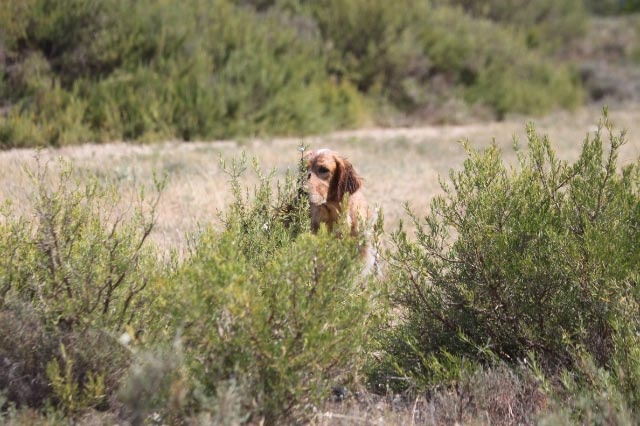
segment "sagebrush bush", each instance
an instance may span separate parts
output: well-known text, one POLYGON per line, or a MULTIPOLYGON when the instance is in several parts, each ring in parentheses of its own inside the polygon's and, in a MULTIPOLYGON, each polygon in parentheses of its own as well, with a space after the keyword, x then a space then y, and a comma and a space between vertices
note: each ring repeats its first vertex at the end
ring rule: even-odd
POLYGON ((550 52, 565 45, 570 41, 584 35, 588 20, 587 8, 584 0, 567 0, 560 2, 549 0, 536 0, 532 1, 524 0, 493 0, 478 2, 471 0, 443 0, 444 3, 461 6, 465 11, 473 15, 489 19, 513 28, 517 32, 523 32, 527 43, 530 47, 539 47, 550 52))
POLYGON ((563 368, 576 372, 582 371, 575 351, 587 354, 595 364, 616 377, 616 384, 631 404, 637 405, 637 364, 631 355, 637 351, 636 333, 640 324, 631 313, 638 309, 637 287, 639 246, 638 163, 632 163, 619 168, 616 160, 626 134, 615 133, 605 114, 600 130, 586 138, 579 158, 574 162, 561 161, 555 155, 548 138, 538 135, 532 125, 527 128, 528 146, 519 152, 519 168, 505 165, 497 146, 478 153, 466 145, 469 156, 461 170, 450 172, 450 183, 442 182, 445 194, 434 199, 429 213, 423 218, 409 210, 417 231, 417 241, 411 241, 402 227, 392 235, 394 248, 388 253, 397 291, 393 296, 405 315, 389 340, 389 354, 400 370, 428 383, 432 374, 428 362, 421 361, 444 351, 490 361, 494 356, 511 363, 521 361, 531 353, 537 354, 547 374, 556 374, 563 368))
MULTIPOLYGON (((164 272, 162 263, 146 241, 154 225, 158 196, 147 202, 143 194, 127 208, 109 184, 100 184, 95 177, 83 182, 74 174, 71 164, 61 162, 60 167, 52 171, 49 165, 38 163, 38 167, 32 171, 33 186, 32 215, 17 217, 11 213, 10 204, 6 206, 0 225, 0 317, 3 324, 3 335, 0 341, 0 357, 3 364, 0 385, 12 403, 41 407, 47 399, 71 414, 90 407, 107 407, 130 360, 130 353, 117 342, 120 334, 126 331, 134 335, 145 332, 155 313, 149 309, 154 293, 149 284, 164 272)), ((156 190, 161 191, 163 183, 158 180, 156 190)))
MULTIPOLYGON (((9 254, 13 249, 14 255, 3 261, 3 292, 25 299, 37 301, 36 306, 46 320, 56 324, 65 323, 69 328, 85 328, 91 326, 107 327, 118 330, 133 322, 145 289, 152 277, 156 259, 145 243, 155 225, 155 208, 159 200, 157 195, 147 207, 143 190, 134 205, 133 219, 124 220, 125 210, 113 188, 101 186, 95 178, 85 182, 74 179, 72 165, 63 162, 60 166, 57 187, 52 189, 47 165, 39 165, 32 176, 35 189, 33 201, 34 216, 16 219, 5 215, 6 234, 3 239, 9 254)), ((161 191, 163 183, 157 180, 157 189, 161 191)))
POLYGON ((0 147, 42 146, 113 140, 206 139, 259 134, 309 134, 362 124, 377 110, 410 113, 434 112, 444 102, 454 100, 488 108, 500 117, 510 111, 540 113, 555 107, 570 107, 582 101, 580 87, 570 68, 548 54, 547 41, 563 44, 580 28, 580 10, 571 3, 536 2, 510 15, 497 0, 487 13, 470 14, 445 2, 407 0, 397 3, 355 0, 289 1, 174 0, 125 2, 118 0, 30 0, 22 2, 4 2, 0 7, 0 147), (504 23, 512 17, 517 23, 504 23))
POLYGON ((201 235, 191 257, 178 273, 171 313, 172 322, 180 335, 191 378, 201 387, 205 399, 200 401, 201 410, 216 417, 220 404, 215 402, 229 389, 230 384, 237 383, 244 392, 236 400, 240 411, 252 421, 262 420, 269 424, 300 421, 308 417, 321 398, 327 396, 332 388, 355 378, 364 359, 370 324, 375 317, 376 289, 362 276, 356 241, 349 239, 340 240, 324 232, 314 236, 308 232, 308 216, 303 200, 298 199, 299 205, 289 205, 285 215, 278 207, 296 200, 296 191, 292 185, 285 185, 278 196, 273 195, 269 179, 264 178, 256 188, 255 197, 247 200, 234 182, 236 200, 224 217, 225 228, 223 232, 207 231, 201 235))

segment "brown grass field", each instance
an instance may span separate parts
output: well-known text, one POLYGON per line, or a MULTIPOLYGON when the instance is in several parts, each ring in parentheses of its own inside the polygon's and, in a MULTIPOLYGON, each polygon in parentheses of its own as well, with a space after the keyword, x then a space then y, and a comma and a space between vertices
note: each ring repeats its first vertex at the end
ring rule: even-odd
MULTIPOLYGON (((526 144, 525 128, 528 121, 534 122, 538 132, 549 136, 559 158, 569 160, 576 158, 586 135, 595 130, 602 115, 599 107, 589 107, 573 112, 558 112, 541 118, 511 117, 505 121, 461 125, 379 129, 373 128, 339 132, 321 136, 301 138, 283 138, 229 141, 172 142, 144 145, 135 145, 126 143, 92 144, 40 150, 39 154, 42 161, 51 161, 59 157, 69 160, 81 175, 93 174, 115 183, 125 201, 134 197, 133 189, 151 185, 153 173, 166 173, 168 181, 159 206, 158 223, 152 239, 162 248, 184 249, 187 235, 197 230, 200 225, 220 224, 216 213, 230 202, 228 176, 222 171, 220 159, 229 160, 240 157, 243 152, 250 158, 255 158, 264 171, 274 171, 276 177, 283 177, 287 169, 295 170, 300 156, 297 148, 302 143, 311 148, 330 147, 347 156, 364 178, 367 198, 384 211, 386 231, 394 230, 406 214, 402 205, 407 201, 417 213, 426 212, 431 198, 440 191, 439 176, 446 177, 450 169, 459 169, 466 157, 460 140, 468 140, 474 148, 482 148, 494 141, 500 147, 507 161, 515 163, 514 138, 522 145, 526 144)), ((34 187, 24 168, 34 168, 36 151, 31 149, 0 151, 0 203, 10 199, 17 212, 28 212, 31 192, 34 187)), ((640 157, 640 104, 610 108, 609 114, 617 130, 627 129, 627 145, 623 148, 620 164, 628 163, 640 157)), ((248 171, 246 183, 250 187, 252 173, 248 171)))

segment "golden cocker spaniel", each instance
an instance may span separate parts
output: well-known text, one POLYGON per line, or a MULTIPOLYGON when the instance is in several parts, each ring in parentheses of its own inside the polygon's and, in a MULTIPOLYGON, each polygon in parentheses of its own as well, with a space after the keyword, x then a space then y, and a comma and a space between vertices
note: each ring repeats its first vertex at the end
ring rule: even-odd
POLYGON ((346 218, 352 236, 364 236, 365 243, 360 249, 360 253, 365 261, 367 269, 374 266, 376 256, 367 239, 367 229, 373 216, 362 190, 362 180, 348 160, 336 152, 328 149, 320 149, 309 152, 305 157, 307 169, 306 190, 309 200, 312 232, 316 233, 323 222, 330 232, 338 221, 342 212, 344 196, 348 194, 347 214, 346 218))

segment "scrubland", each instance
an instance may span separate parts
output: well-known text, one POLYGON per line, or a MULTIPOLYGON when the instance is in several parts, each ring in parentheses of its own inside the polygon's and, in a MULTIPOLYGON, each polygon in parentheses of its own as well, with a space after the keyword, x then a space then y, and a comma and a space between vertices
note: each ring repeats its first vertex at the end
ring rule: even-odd
POLYGON ((594 109, 552 114, 528 125, 524 116, 500 122, 459 126, 357 130, 314 137, 137 145, 119 143, 36 150, 11 150, 0 153, 4 209, 2 240, 2 341, 4 421, 11 424, 54 423, 203 423, 422 424, 463 423, 498 424, 632 423, 636 422, 636 294, 638 197, 636 107, 630 105, 601 115, 594 109), (315 148, 329 146, 348 156, 365 179, 366 196, 382 213, 374 235, 381 257, 382 273, 363 277, 354 239, 310 235, 305 200, 297 196, 299 147, 315 148))
POLYGON ((640 113, 638 1, 488 1, 444 0, 395 2, 360 0, 139 0, 0 1, 0 246, 0 424, 147 424, 315 424, 430 424, 637 424, 640 420, 640 270, 640 113), (357 252, 362 239, 310 231, 307 200, 301 192, 300 150, 327 147, 346 155, 364 179, 366 197, 380 212, 369 234, 380 260, 378 274, 364 274, 357 252))

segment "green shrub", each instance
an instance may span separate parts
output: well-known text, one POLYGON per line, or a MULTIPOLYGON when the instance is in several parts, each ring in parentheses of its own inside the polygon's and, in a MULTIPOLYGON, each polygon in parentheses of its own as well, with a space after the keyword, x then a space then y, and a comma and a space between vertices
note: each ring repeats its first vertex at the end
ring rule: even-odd
POLYGON ((369 326, 375 315, 374 303, 375 287, 369 287, 362 276, 356 241, 349 239, 340 240, 325 232, 315 235, 308 233, 308 217, 303 203, 291 206, 285 215, 277 207, 296 199, 292 179, 275 198, 268 178, 262 179, 252 200, 245 199, 233 171, 235 200, 225 217, 225 231, 207 231, 200 236, 192 255, 177 275, 170 318, 180 336, 190 376, 202 393, 199 401, 200 411, 219 415, 221 396, 236 386, 244 392, 235 398, 236 411, 252 421, 264 420, 268 425, 306 419, 330 389, 356 376, 364 359, 369 326))
POLYGON ((394 331, 389 341, 390 357, 406 374, 429 378, 429 371, 420 360, 442 351, 488 360, 494 356, 511 363, 524 359, 528 353, 537 353, 546 372, 553 374, 563 367, 573 371, 581 371, 573 353, 577 347, 592 358, 597 366, 618 375, 619 385, 632 396, 637 384, 637 367, 632 355, 637 347, 634 341, 639 325, 632 314, 638 307, 637 281, 638 273, 638 163, 633 163, 619 170, 616 159, 625 134, 615 134, 605 115, 602 128, 585 140, 580 157, 573 163, 557 160, 548 138, 539 136, 531 125, 527 128, 528 148, 519 153, 519 168, 511 168, 504 164, 497 146, 492 146, 482 153, 467 147, 469 155, 462 170, 450 174, 451 183, 442 183, 445 195, 436 197, 424 219, 409 210, 417 230, 417 241, 410 241, 402 227, 392 235, 394 248, 389 255, 397 291, 393 296, 406 316, 394 331))
POLYGON ((357 370, 364 357, 365 332, 371 304, 369 292, 357 279, 358 271, 355 245, 347 245, 331 236, 324 235, 319 237, 307 235, 274 255, 273 261, 260 268, 252 264, 233 248, 235 240, 223 235, 217 243, 203 253, 206 258, 194 264, 184 272, 181 308, 174 316, 189 324, 182 332, 194 377, 200 381, 209 395, 214 395, 218 387, 236 377, 247 384, 248 389, 243 408, 255 418, 264 418, 269 424, 286 418, 310 415, 309 409, 334 386, 351 377, 357 370), (252 400, 256 401, 256 407, 251 407, 252 400))
POLYGON ((513 29, 480 17, 472 18, 460 9, 441 5, 437 6, 406 0, 400 4, 381 1, 323 0, 310 6, 324 39, 331 41, 327 65, 330 72, 350 82, 360 90, 370 95, 388 100, 394 106, 406 112, 418 111, 428 107, 434 108, 449 98, 462 97, 469 102, 487 105, 500 117, 509 111, 541 113, 555 106, 572 107, 581 101, 581 94, 577 80, 565 65, 559 65, 527 44, 525 36, 513 29))
MULTIPOLYGON (((107 408, 120 384, 120 380, 130 361, 131 355, 117 340, 124 331, 134 336, 151 328, 147 323, 153 323, 156 313, 149 309, 154 295, 151 283, 166 270, 146 241, 155 223, 155 213, 158 197, 146 202, 143 190, 129 212, 109 185, 99 184, 95 177, 83 182, 75 176, 70 164, 62 162, 55 172, 40 163, 32 175, 34 193, 32 201, 33 216, 15 217, 7 204, 0 225, 0 316, 3 332, 0 342, 0 354, 3 364, 0 385, 11 402, 41 408, 46 401, 54 402, 67 413, 75 414, 89 407, 107 408)), ((161 190, 163 183, 157 182, 156 190, 161 190)))
POLYGON ((470 0, 444 0, 444 3, 461 6, 464 10, 474 16, 486 18, 504 25, 524 34, 528 46, 541 48, 548 51, 552 51, 565 45, 570 41, 584 35, 588 20, 588 14, 583 0, 567 0, 560 2, 549 0, 516 0, 491 0, 479 2, 470 0))
MULTIPOLYGON (((7 233, 4 237, 7 253, 16 253, 2 262, 2 287, 7 295, 13 294, 25 300, 39 301, 36 305, 47 321, 82 328, 90 326, 107 327, 118 331, 135 319, 136 308, 152 276, 156 260, 150 249, 146 248, 145 243, 154 226, 158 197, 150 201, 151 211, 146 211, 143 191, 133 219, 125 222, 118 197, 112 188, 101 186, 95 178, 85 182, 74 180, 72 166, 61 162, 57 188, 52 190, 47 165, 41 165, 32 176, 36 192, 33 200, 34 218, 16 219, 9 215, 5 215, 7 233)), ((158 180, 156 189, 161 190, 163 184, 158 180)))

